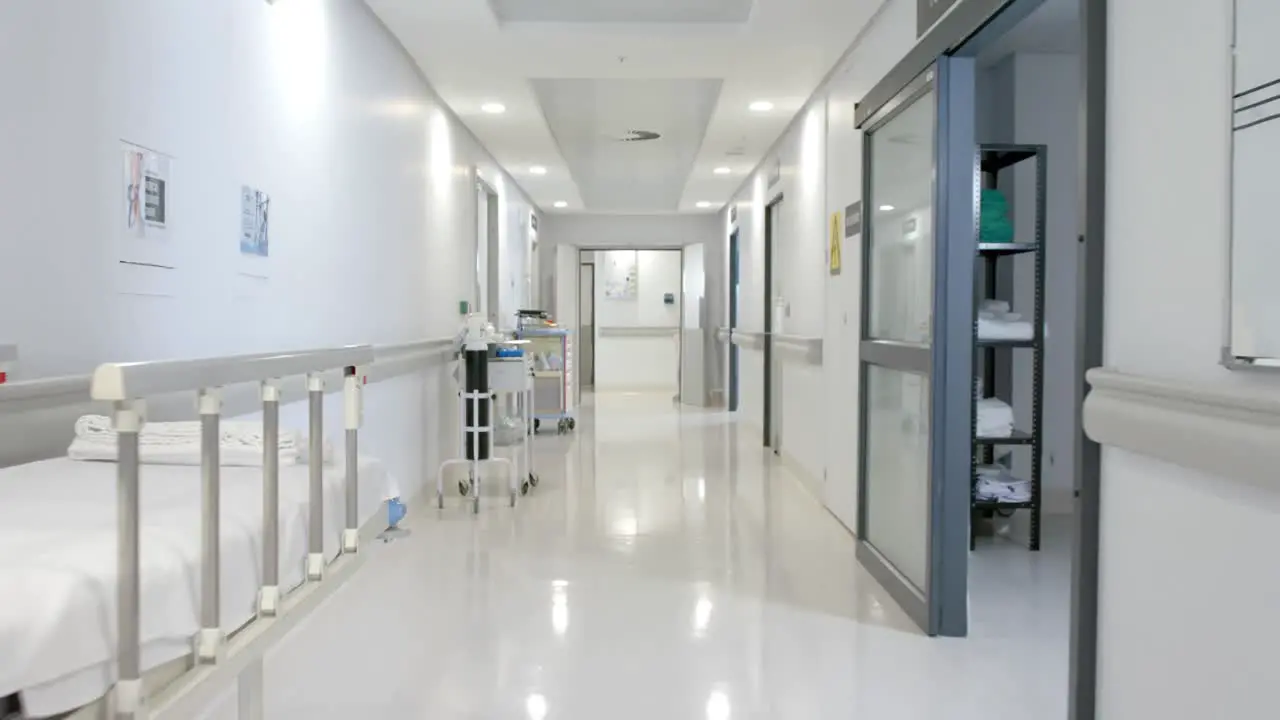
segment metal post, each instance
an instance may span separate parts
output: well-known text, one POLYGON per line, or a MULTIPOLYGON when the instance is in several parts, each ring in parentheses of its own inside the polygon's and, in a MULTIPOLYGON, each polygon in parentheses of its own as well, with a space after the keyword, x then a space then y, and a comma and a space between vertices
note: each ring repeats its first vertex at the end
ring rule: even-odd
POLYGON ((201 621, 196 650, 197 661, 204 664, 215 664, 221 652, 222 642, 219 601, 220 595, 220 423, 221 400, 218 389, 202 389, 197 399, 201 425, 201 462, 202 492, 201 515, 202 542, 201 591, 201 621))
POLYGON ((324 384, 323 378, 318 375, 308 375, 310 428, 309 433, 310 508, 309 541, 309 552, 307 564, 307 580, 318 581, 323 578, 325 564, 324 547, 324 536, 323 433, 323 406, 324 384))
POLYGON ((278 380, 267 380, 262 383, 264 452, 263 495, 263 575, 258 608, 259 616, 272 617, 278 613, 280 595, 279 586, 279 412, 280 392, 278 380))
POLYGON ((358 433, 362 419, 362 388, 356 367, 347 367, 344 372, 344 409, 346 454, 346 524, 343 534, 343 553, 354 553, 358 551, 360 516, 359 518, 358 433))
POLYGON ((118 720, 132 720, 141 714, 143 699, 141 674, 140 619, 140 478, 139 435, 143 418, 132 402, 122 402, 115 405, 114 424, 118 440, 118 460, 117 467, 118 487, 117 510, 118 522, 117 655, 118 676, 115 688, 115 713, 118 720))

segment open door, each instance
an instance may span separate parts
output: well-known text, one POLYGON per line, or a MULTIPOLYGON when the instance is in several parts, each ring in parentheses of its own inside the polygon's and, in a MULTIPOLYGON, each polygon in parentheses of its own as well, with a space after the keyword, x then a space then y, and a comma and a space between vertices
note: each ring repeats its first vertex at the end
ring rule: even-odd
POLYGON ((973 354, 976 160, 973 101, 973 62, 968 59, 943 57, 879 108, 858 109, 863 136, 863 261, 858 528, 860 560, 929 635, 964 636, 967 632, 967 580, 973 354))
POLYGON ((595 315, 594 310, 595 288, 595 265, 591 263, 581 263, 579 275, 579 341, 580 387, 593 389, 595 385, 595 315))

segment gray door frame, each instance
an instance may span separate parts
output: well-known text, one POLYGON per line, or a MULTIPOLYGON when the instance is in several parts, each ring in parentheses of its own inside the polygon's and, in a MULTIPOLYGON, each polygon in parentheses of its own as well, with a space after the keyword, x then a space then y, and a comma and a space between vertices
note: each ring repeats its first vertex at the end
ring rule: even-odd
MULTIPOLYGON (((1079 0, 1080 13, 1081 111, 1081 145, 1078 159, 1082 191, 1079 196, 1080 238, 1083 249, 1082 286, 1080 296, 1082 327, 1075 407, 1077 428, 1075 493, 1077 497, 1072 557, 1069 705, 1069 720, 1093 720, 1096 716, 1098 602, 1098 574, 1101 467, 1100 447, 1084 435, 1079 420, 1086 386, 1085 372, 1103 363, 1106 190, 1107 53, 1108 31, 1106 20, 1109 0, 1079 0)), ((959 0, 954 8, 921 37, 914 48, 860 101, 855 114, 858 126, 940 56, 955 52, 968 43, 980 44, 980 34, 994 39, 1034 10, 1043 0, 959 0)))
POLYGON ((873 139, 877 131, 917 102, 932 102, 934 110, 933 275, 930 345, 919 346, 871 337, 873 212, 863 213, 862 312, 859 372, 860 396, 858 499, 858 559, 928 635, 963 636, 967 633, 968 528, 970 496, 969 459, 971 454, 973 285, 977 218, 974 201, 976 169, 974 60, 942 57, 885 100, 882 106, 864 115, 862 207, 874 207, 872 195, 873 139), (929 462, 925 588, 917 587, 876 549, 872 535, 867 480, 871 401, 867 379, 873 365, 921 375, 929 379, 929 462))

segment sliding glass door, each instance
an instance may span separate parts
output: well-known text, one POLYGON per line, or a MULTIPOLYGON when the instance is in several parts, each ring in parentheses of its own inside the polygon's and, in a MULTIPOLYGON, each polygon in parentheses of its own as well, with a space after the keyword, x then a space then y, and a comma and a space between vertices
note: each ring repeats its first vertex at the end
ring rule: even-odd
POLYGON ((860 351, 861 404, 859 558, 928 634, 963 635, 967 629, 968 444, 972 356, 968 338, 973 323, 974 162, 971 61, 943 58, 863 122, 863 312, 860 351), (969 97, 968 116, 954 105, 969 97))

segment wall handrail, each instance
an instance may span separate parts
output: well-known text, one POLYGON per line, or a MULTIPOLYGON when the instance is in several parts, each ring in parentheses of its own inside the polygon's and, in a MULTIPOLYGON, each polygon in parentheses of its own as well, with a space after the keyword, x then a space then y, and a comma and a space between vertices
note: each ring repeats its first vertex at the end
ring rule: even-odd
POLYGON ((799 360, 810 365, 823 365, 823 338, 819 337, 792 335, 773 333, 772 338, 774 346, 784 358, 799 360))
POLYGON ((669 337, 680 333, 680 328, 672 326, 600 326, 598 330, 599 337, 669 337))

